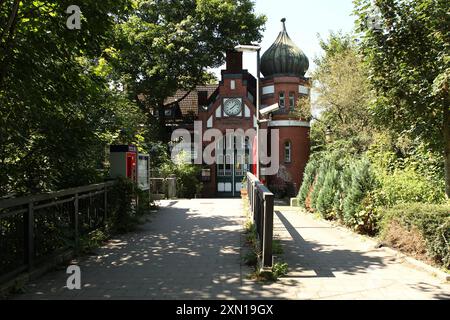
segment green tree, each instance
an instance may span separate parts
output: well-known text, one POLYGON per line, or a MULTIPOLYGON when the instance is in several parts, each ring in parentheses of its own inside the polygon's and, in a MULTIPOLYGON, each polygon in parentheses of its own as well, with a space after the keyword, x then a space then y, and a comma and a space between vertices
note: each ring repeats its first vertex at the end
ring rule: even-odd
POLYGON ((86 0, 77 2, 82 11, 81 30, 69 30, 66 26, 68 15, 65 10, 73 3, 65 0, 33 1, 1 0, 0 5, 0 194, 34 192, 39 192, 80 185, 97 181, 102 178, 101 170, 107 144, 126 135, 135 136, 140 129, 134 119, 139 117, 138 112, 120 92, 111 90, 102 64, 101 56, 112 40, 114 24, 121 19, 129 4, 127 0, 108 0, 104 1, 86 0), (124 117, 133 119, 133 124, 124 117))
POLYGON ((373 128, 371 115, 368 107, 372 97, 368 74, 353 38, 349 35, 343 35, 339 33, 332 33, 326 41, 321 40, 320 44, 324 52, 323 57, 316 59, 317 68, 313 75, 315 88, 318 94, 317 105, 323 109, 320 118, 313 126, 322 131, 331 129, 333 140, 339 140, 350 141, 352 146, 361 152, 366 150, 371 141, 373 128))
POLYGON ((418 138, 427 143, 430 147, 443 153, 445 165, 446 196, 450 198, 450 104, 449 95, 450 73, 450 17, 448 13, 449 5, 447 0, 401 0, 397 1, 383 0, 355 0, 355 12, 358 17, 359 30, 361 34, 363 54, 370 70, 370 79, 376 91, 376 102, 373 107, 375 118, 380 124, 400 133, 405 133, 414 138, 418 138), (374 4, 379 10, 374 10, 374 4))

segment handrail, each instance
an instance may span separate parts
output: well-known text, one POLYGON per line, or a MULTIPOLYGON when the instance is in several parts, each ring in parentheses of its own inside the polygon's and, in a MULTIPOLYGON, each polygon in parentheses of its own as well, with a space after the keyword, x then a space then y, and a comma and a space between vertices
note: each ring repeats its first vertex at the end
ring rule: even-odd
POLYGON ((71 248, 78 250, 80 237, 92 230, 106 224, 111 206, 111 202, 108 198, 110 188, 114 186, 115 180, 101 183, 67 189, 53 192, 0 200, 0 283, 9 280, 23 270, 32 271, 40 261, 44 261, 57 252, 67 250, 71 248), (72 245, 66 241, 71 240, 72 245))
POLYGON ((260 263, 262 269, 268 268, 272 268, 273 262, 272 244, 273 240, 273 223, 274 201, 274 194, 263 184, 252 173, 248 172, 247 175, 247 187, 248 195, 253 221, 255 225, 259 244, 258 243, 262 255, 260 263))

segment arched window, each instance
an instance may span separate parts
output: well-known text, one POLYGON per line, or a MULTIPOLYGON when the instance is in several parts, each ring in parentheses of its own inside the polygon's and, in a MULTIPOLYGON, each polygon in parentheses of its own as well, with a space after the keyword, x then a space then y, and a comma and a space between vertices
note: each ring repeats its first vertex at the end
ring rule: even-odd
POLYGON ((292 151, 292 145, 290 141, 286 141, 284 145, 284 162, 287 163, 291 163, 292 151))

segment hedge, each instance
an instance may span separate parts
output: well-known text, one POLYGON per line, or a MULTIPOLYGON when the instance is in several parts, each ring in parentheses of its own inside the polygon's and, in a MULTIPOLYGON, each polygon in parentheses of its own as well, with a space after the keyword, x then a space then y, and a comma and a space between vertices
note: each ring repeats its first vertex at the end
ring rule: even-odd
POLYGON ((413 250, 399 244, 406 243, 402 237, 415 232, 420 234, 415 238, 424 243, 416 243, 414 247, 417 248, 421 246, 425 249, 427 256, 437 264, 448 269, 450 268, 450 205, 438 205, 414 203, 401 204, 385 210, 383 216, 381 237, 389 245, 397 248, 408 253, 414 254, 418 252, 407 252, 413 250), (399 227, 404 230, 398 231, 399 227))

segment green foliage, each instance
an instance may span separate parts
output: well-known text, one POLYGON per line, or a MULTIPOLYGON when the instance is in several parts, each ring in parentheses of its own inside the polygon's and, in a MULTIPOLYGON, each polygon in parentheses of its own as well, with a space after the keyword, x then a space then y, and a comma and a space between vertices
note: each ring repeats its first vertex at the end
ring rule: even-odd
POLYGON ((395 206, 385 211, 383 222, 383 230, 382 235, 385 239, 387 233, 394 222, 398 223, 404 228, 409 231, 413 228, 419 230, 425 242, 427 253, 434 261, 445 268, 450 269, 450 205, 432 205, 413 203, 408 203, 395 206))
POLYGON ((298 193, 299 204, 305 206, 306 202, 306 199, 310 191, 311 186, 313 185, 318 167, 318 162, 315 157, 312 157, 307 164, 304 173, 303 178, 303 182, 300 189, 299 194, 298 193))
POLYGON ((111 207, 109 215, 110 222, 109 229, 114 233, 125 233, 133 230, 136 226, 138 222, 136 215, 135 207, 133 205, 136 195, 137 186, 128 179, 118 179, 115 185, 109 193, 109 200, 111 200, 111 207))
MULTIPOLYGON (((312 186, 308 186, 310 179, 305 181, 300 190, 300 194, 303 190, 313 190, 305 197, 310 197, 311 201, 311 209, 317 210, 325 219, 339 220, 346 225, 364 233, 374 234, 377 230, 378 212, 376 208, 379 199, 374 195, 374 190, 379 186, 372 169, 370 162, 366 159, 351 158, 345 157, 341 152, 333 151, 330 153, 322 152, 320 155, 320 161, 312 162, 317 168, 315 181, 312 186)), ((301 203, 306 207, 305 202, 301 203)))
POLYGON ((450 99, 449 91, 450 77, 449 32, 448 0, 430 0, 401 0, 397 1, 381 0, 376 1, 380 14, 378 18, 380 29, 371 28, 367 21, 371 19, 372 0, 355 0, 355 13, 358 18, 359 31, 361 35, 361 50, 370 74, 370 80, 376 93, 372 109, 375 121, 380 126, 424 142, 431 148, 444 154, 446 178, 446 193, 450 198, 450 99))
POLYGON ((324 184, 326 175, 329 167, 327 161, 324 161, 319 165, 316 177, 310 197, 310 206, 313 210, 317 210, 317 199, 319 195, 323 185, 324 184))
POLYGON ((288 264, 286 263, 282 263, 278 262, 274 264, 272 268, 273 277, 275 281, 279 278, 288 274, 288 264))
POLYGON ((201 167, 197 165, 189 163, 188 161, 184 161, 186 155, 183 153, 178 156, 178 158, 173 161, 169 160, 161 166, 160 170, 163 177, 175 176, 177 181, 177 192, 179 198, 193 198, 197 195, 201 193, 202 186, 203 186, 199 179, 201 172, 201 167))
POLYGON ((81 254, 91 253, 93 249, 97 248, 98 247, 104 243, 110 236, 108 233, 103 230, 99 229, 97 229, 92 231, 87 234, 80 237, 79 244, 80 248, 79 249, 81 254))
POLYGON ((356 229, 362 229, 365 231, 373 232, 370 229, 372 223, 368 223, 371 218, 372 211, 367 211, 367 205, 365 205, 369 194, 372 191, 376 188, 376 180, 372 171, 370 162, 366 159, 363 159, 351 165, 352 175, 351 183, 350 185, 343 203, 343 214, 344 222, 346 225, 356 229))
POLYGON ((313 124, 312 135, 313 144, 315 149, 320 148, 320 143, 326 144, 326 132, 331 128, 331 139, 335 141, 342 140, 350 144, 360 152, 366 150, 372 139, 373 123, 368 106, 372 98, 372 94, 368 79, 368 74, 355 42, 351 35, 345 35, 332 33, 326 41, 321 40, 321 46, 324 51, 323 56, 315 61, 318 67, 315 71, 313 77, 315 81, 313 83, 318 93, 317 104, 323 109, 317 122, 313 124))
POLYGON ((413 202, 432 203, 441 203, 445 201, 444 184, 442 165, 443 161, 442 155, 437 154, 428 148, 423 142, 411 141, 406 137, 392 138, 396 135, 377 135, 377 143, 373 144, 367 154, 373 164, 375 172, 382 185, 378 193, 380 204, 387 206, 392 206, 399 203, 413 202))
POLYGON ((332 219, 335 217, 335 213, 333 213, 335 198, 338 193, 339 181, 339 174, 335 167, 331 166, 327 172, 326 171, 324 182, 319 192, 317 199, 316 207, 318 212, 326 219, 332 219))
POLYGON ((248 252, 244 257, 244 263, 248 266, 256 267, 258 261, 258 257, 255 251, 251 250, 253 251, 248 252))
POLYGON ((119 91, 111 89, 109 79, 100 72, 102 61, 99 57, 112 41, 113 23, 121 20, 130 0, 82 1, 83 18, 81 30, 69 31, 64 24, 68 17, 65 10, 72 2, 63 0, 29 1, 5 0, 0 3, 0 195, 11 193, 25 194, 51 191, 103 181, 105 170, 104 166, 106 145, 118 139, 122 128, 127 136, 135 137, 138 133, 140 110, 119 91), (20 3, 17 11, 13 10, 13 3, 20 3))

